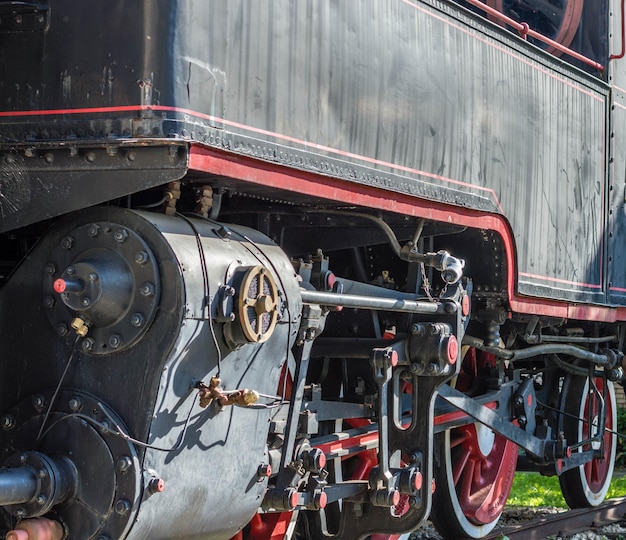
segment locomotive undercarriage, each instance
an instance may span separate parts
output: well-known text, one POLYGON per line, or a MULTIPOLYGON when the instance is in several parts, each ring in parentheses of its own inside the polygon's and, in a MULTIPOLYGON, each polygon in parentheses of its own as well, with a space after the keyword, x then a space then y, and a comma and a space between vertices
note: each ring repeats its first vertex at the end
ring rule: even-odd
POLYGON ((15 306, 15 312, 3 314, 1 329, 7 356, 16 360, 2 367, 2 464, 0 494, 4 531, 48 526, 45 538, 235 538, 248 540, 278 538, 283 530, 297 538, 363 538, 376 533, 394 534, 412 530, 430 514, 445 537, 480 536, 494 526, 506 502, 521 447, 527 456, 522 466, 558 475, 570 506, 599 504, 612 474, 616 426, 613 381, 622 381, 623 327, 614 324, 584 323, 511 314, 506 307, 506 257, 496 233, 319 200, 306 203, 295 195, 247 186, 232 179, 192 177, 64 217, 47 233, 40 223, 7 235, 3 241, 18 263, 4 262, 12 272, 0 291, 3 304, 15 306))

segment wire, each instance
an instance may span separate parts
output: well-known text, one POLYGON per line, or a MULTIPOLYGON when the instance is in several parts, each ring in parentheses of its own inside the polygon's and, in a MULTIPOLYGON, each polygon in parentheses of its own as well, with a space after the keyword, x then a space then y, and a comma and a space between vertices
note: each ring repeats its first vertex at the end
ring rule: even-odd
POLYGON ((175 446, 170 448, 165 448, 145 443, 136 439, 125 433, 115 420, 111 416, 101 403, 98 403, 99 406, 110 421, 112 422, 116 429, 116 431, 112 431, 109 427, 94 420, 93 422, 101 426, 105 430, 124 439, 125 440, 141 447, 158 451, 168 452, 174 452, 178 450, 182 447, 190 422, 192 412, 198 399, 198 394, 196 393, 186 418, 183 430, 175 446))
POLYGON ((67 361, 65 368, 61 376, 53 394, 51 398, 42 423, 39 430, 35 443, 36 445, 42 437, 42 433, 46 424, 53 406, 60 390, 63 382, 71 364, 76 350, 76 345, 81 336, 77 335, 71 348, 70 354, 67 361))
POLYGON ((162 197, 158 202, 147 204, 135 207, 138 209, 149 209, 156 208, 160 206, 171 199, 171 194, 168 193, 162 197))
POLYGON ((198 248, 201 267, 205 290, 204 304, 203 309, 208 308, 208 314, 207 318, 209 323, 209 327, 217 354, 217 377, 219 377, 221 372, 221 366, 222 356, 220 347, 217 338, 211 314, 211 303, 212 299, 210 295, 210 284, 204 250, 201 237, 193 222, 183 214, 177 213, 177 215, 187 222, 195 235, 196 243, 198 248))

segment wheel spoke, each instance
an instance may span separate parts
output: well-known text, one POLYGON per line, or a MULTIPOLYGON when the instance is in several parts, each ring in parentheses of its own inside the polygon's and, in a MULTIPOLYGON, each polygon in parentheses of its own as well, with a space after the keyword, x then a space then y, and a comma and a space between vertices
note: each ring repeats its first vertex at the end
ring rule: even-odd
POLYGON ((453 467, 453 471, 452 475, 453 477, 453 483, 456 487, 459 483, 459 480, 466 466, 470 456, 469 452, 463 452, 460 457, 455 463, 453 467))

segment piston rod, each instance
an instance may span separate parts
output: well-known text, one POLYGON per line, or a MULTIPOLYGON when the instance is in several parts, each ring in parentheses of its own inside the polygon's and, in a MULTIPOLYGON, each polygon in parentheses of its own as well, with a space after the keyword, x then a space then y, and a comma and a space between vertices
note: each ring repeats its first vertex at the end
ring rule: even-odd
POLYGON ((33 499, 38 494, 38 484, 36 475, 34 470, 28 466, 24 468, 8 468, 0 470, 0 506, 4 506, 14 504, 25 503, 33 499))
POLYGON ((453 303, 434 303, 402 299, 373 297, 357 295, 345 295, 341 294, 306 290, 300 290, 303 303, 323 305, 324 306, 357 308, 374 310, 428 314, 450 314, 456 312, 456 305, 453 303))

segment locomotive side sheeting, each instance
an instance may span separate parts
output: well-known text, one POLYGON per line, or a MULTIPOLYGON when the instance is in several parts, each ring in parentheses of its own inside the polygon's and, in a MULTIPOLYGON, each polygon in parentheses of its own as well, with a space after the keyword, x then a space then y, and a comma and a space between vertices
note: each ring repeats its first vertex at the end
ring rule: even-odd
POLYGON ((616 449, 615 383, 624 383, 626 274, 621 236, 624 220, 623 154, 626 62, 615 55, 625 18, 614 1, 487 2, 434 0, 301 1, 150 1, 0 0, 0 295, 3 356, 0 365, 0 533, 18 536, 39 527, 46 540, 197 539, 230 540, 394 539, 431 516, 444 538, 481 537, 495 527, 511 487, 520 448, 529 467, 558 478, 570 506, 596 506, 606 495, 616 449), (520 16, 559 43, 540 39, 520 16))

